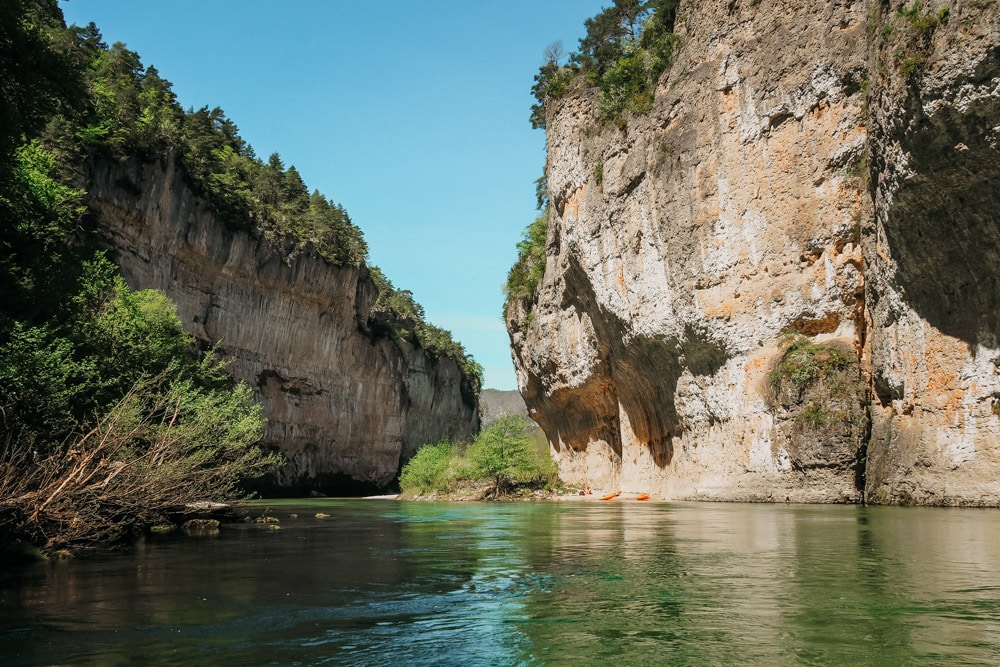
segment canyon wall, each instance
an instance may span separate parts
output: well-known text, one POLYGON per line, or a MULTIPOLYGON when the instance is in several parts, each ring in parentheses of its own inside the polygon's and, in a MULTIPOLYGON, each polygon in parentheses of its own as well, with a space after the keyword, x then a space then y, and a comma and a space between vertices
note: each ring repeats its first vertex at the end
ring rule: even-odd
POLYGON ((579 82, 567 95, 547 101, 547 180, 552 204, 544 275, 531 303, 513 303, 506 314, 519 385, 533 418, 544 428, 566 482, 652 492, 661 498, 813 502, 998 503, 998 373, 995 256, 999 253, 997 136, 1000 112, 996 2, 932 3, 916 9, 856 1, 719 0, 681 3, 676 28, 683 45, 657 87, 653 109, 612 123, 599 120, 598 91, 579 82))
POLYGON ((366 268, 332 266, 308 247, 300 249, 291 241, 275 242, 225 224, 189 189, 172 158, 157 163, 92 161, 87 179, 87 201, 97 225, 126 281, 135 289, 156 288, 174 300, 185 328, 205 346, 217 345, 221 356, 232 359, 229 372, 252 387, 267 419, 263 445, 280 449, 288 460, 262 490, 283 493, 321 492, 340 493, 385 489, 394 483, 400 467, 420 445, 445 439, 472 437, 478 429, 477 387, 470 387, 453 358, 437 357, 401 338, 381 333, 406 326, 405 322, 382 322, 371 312, 378 292, 366 268))
POLYGON ((869 50, 871 131, 869 139, 874 216, 873 227, 864 244, 871 348, 872 435, 867 467, 869 499, 876 502, 1000 505, 1000 240, 1000 12, 996 2, 975 0, 961 3, 928 2, 921 17, 893 16, 894 7, 884 8, 878 24, 892 28, 873 31, 869 50))

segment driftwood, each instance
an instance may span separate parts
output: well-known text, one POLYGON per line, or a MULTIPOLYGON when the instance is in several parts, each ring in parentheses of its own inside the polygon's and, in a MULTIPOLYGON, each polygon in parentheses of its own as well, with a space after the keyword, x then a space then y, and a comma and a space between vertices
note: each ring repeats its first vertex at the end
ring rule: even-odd
POLYGON ((0 544, 23 541, 47 551, 119 544, 152 525, 175 521, 180 524, 190 519, 218 519, 228 511, 212 502, 233 497, 241 468, 247 461, 259 468, 264 460, 255 449, 235 459, 204 443, 196 430, 177 417, 182 410, 180 399, 172 406, 150 404, 135 387, 93 428, 75 438, 60 451, 40 457, 14 445, 9 437, 0 449, 0 544))

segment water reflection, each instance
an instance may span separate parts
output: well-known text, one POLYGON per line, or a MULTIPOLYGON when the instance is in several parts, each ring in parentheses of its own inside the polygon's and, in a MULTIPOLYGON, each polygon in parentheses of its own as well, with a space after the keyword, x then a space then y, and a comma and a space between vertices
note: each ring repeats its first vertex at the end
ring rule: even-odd
POLYGON ((636 664, 1000 664, 1000 526, 993 511, 880 508, 617 503, 445 504, 318 500, 309 506, 281 503, 268 512, 282 517, 281 531, 257 525, 229 526, 214 538, 152 540, 123 556, 43 565, 18 575, 7 573, 0 584, 0 655, 5 665, 64 664, 381 664, 543 665, 636 664))

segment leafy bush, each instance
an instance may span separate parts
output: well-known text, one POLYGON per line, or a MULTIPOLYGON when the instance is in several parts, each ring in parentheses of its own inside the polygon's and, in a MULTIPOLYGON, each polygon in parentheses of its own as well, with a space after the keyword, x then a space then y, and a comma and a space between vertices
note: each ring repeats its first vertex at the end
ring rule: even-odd
POLYGON ((137 383, 91 429, 70 439, 65 450, 43 455, 29 453, 8 440, 0 446, 0 542, 25 541, 47 550, 115 544, 154 524, 161 523, 168 512, 189 502, 233 499, 241 480, 261 474, 277 463, 276 455, 264 455, 257 447, 263 424, 259 407, 252 402, 249 388, 242 384, 234 390, 210 390, 197 387, 191 380, 155 378, 137 383))
POLYGON ((798 334, 788 334, 790 345, 769 375, 772 386, 777 387, 787 379, 800 392, 812 383, 834 371, 847 369, 853 361, 847 353, 833 346, 814 344, 808 337, 798 334))
POLYGON ((451 443, 443 441, 433 445, 427 445, 419 449, 415 455, 401 470, 399 480, 402 491, 408 493, 423 493, 442 487, 442 479, 453 453, 453 447, 451 443))
POLYGON ((511 304, 517 302, 525 303, 531 300, 544 274, 546 242, 549 223, 549 209, 547 208, 522 232, 522 239, 517 245, 518 259, 508 273, 504 289, 505 300, 503 308, 506 315, 511 304))
POLYGON ((467 454, 473 465, 473 473, 477 478, 493 480, 492 495, 500 495, 510 492, 515 485, 549 481, 552 476, 552 466, 547 467, 537 454, 533 445, 526 433, 529 424, 522 418, 510 414, 500 418, 478 436, 469 448, 467 454))
POLYGON ((538 487, 550 485, 557 480, 557 468, 548 451, 547 442, 541 442, 529 434, 529 423, 518 416, 508 415, 500 418, 479 434, 471 444, 464 449, 446 442, 422 447, 401 472, 400 485, 404 493, 418 494, 435 491, 442 492, 467 484, 475 485, 484 481, 490 484, 486 497, 499 497, 509 494, 520 487, 538 487))

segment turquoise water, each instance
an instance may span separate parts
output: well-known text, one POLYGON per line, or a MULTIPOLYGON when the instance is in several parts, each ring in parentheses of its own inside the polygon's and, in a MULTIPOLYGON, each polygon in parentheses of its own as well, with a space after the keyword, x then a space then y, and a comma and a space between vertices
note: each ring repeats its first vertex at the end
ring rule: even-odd
POLYGON ((326 499, 273 503, 256 509, 281 518, 280 531, 256 523, 225 526, 217 536, 152 538, 124 555, 43 564, 0 578, 0 665, 92 664, 197 665, 226 664, 453 665, 1000 665, 1000 514, 992 510, 968 510, 703 504, 589 503, 448 504, 326 499))

